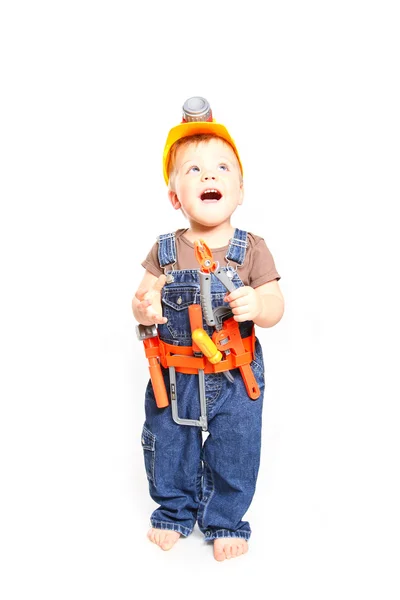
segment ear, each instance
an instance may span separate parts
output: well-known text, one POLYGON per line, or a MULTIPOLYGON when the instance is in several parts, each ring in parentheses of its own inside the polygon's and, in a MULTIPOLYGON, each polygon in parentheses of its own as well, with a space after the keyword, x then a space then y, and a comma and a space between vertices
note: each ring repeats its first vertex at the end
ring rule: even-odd
POLYGON ((238 205, 242 205, 244 197, 244 192, 243 181, 241 181, 240 186, 240 197, 238 205))
POLYGON ((177 195, 173 190, 169 189, 168 192, 168 196, 171 203, 174 209, 177 210, 181 208, 181 205, 178 199, 177 195))

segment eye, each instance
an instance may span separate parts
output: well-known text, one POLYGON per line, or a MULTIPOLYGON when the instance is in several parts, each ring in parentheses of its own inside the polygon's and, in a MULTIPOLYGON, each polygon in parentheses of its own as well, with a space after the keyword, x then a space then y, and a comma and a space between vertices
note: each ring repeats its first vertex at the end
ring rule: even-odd
POLYGON ((192 172, 195 173, 200 171, 199 167, 195 165, 194 165, 190 167, 187 172, 190 173, 192 172))
POLYGON ((229 169, 227 165, 223 163, 218 166, 219 170, 226 171, 230 170, 229 169))

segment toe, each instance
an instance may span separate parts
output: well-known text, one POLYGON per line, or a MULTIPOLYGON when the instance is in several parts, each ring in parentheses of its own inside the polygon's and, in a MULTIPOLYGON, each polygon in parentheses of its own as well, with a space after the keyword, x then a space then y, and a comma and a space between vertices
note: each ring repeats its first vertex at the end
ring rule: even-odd
POLYGON ((224 551, 223 546, 222 546, 216 542, 214 542, 214 558, 218 561, 224 561, 226 557, 224 551))
POLYGON ((161 548, 164 550, 170 550, 175 544, 181 536, 181 534, 177 532, 173 531, 169 531, 171 532, 167 533, 163 540, 162 539, 161 548))
POLYGON ((224 550, 226 558, 228 559, 232 558, 232 548, 231 544, 227 544, 224 546, 224 550))
POLYGON ((217 561, 224 561, 226 557, 224 552, 222 551, 214 551, 214 556, 217 561))
POLYGON ((154 534, 155 530, 152 528, 148 531, 147 535, 148 539, 152 542, 154 543, 155 542, 154 538, 154 534))
POLYGON ((167 534, 165 538, 161 543, 161 548, 164 550, 170 550, 173 544, 172 536, 168 534, 167 534))
POLYGON ((166 551, 170 550, 170 549, 172 546, 172 544, 167 541, 165 541, 160 544, 160 546, 161 548, 166 551))

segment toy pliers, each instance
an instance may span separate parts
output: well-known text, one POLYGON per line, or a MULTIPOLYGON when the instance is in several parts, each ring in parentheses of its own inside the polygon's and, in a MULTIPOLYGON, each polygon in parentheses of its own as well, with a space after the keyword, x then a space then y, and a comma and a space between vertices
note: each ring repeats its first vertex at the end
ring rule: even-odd
MULTIPOLYGON (((243 354, 245 350, 242 339, 240 335, 239 324, 234 320, 232 310, 228 307, 220 306, 213 311, 211 297, 211 273, 223 284, 229 292, 236 290, 235 286, 228 275, 229 272, 224 271, 219 267, 219 263, 213 260, 212 252, 204 241, 201 239, 195 242, 195 254, 200 266, 199 274, 200 278, 200 292, 201 304, 205 320, 209 326, 213 326, 217 329, 212 338, 219 350, 224 351, 226 355, 232 351, 237 355, 243 354)), ((247 391, 250 398, 254 400, 260 396, 260 391, 250 365, 248 364, 239 367, 247 391)), ((226 370, 225 374, 229 373, 228 379, 233 376, 226 370)))
POLYGON ((200 296, 203 313, 206 323, 210 326, 214 326, 218 331, 222 329, 222 325, 223 319, 234 315, 229 307, 219 307, 213 311, 211 296, 211 274, 213 274, 224 286, 229 292, 234 291, 236 288, 228 274, 223 269, 219 267, 219 263, 214 261, 211 250, 201 238, 199 241, 195 241, 195 255, 200 265, 199 273, 200 281, 200 296))

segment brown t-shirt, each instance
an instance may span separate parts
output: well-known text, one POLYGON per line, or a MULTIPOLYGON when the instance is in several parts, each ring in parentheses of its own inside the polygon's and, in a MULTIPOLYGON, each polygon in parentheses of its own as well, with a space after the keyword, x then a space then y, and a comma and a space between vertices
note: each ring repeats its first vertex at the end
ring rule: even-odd
MULTIPOLYGON (((273 258, 263 238, 248 232, 247 239, 248 245, 244 262, 242 266, 238 266, 238 274, 244 285, 250 286, 254 288, 258 287, 273 280, 279 280, 280 276, 276 269, 273 258)), ((178 229, 175 233, 176 253, 177 261, 173 268, 176 270, 193 269, 199 269, 199 264, 195 257, 194 246, 184 235, 187 229, 178 229)), ((158 255, 158 242, 156 242, 151 249, 145 260, 141 264, 148 271, 158 277, 165 271, 159 266, 158 255)), ((223 247, 211 249, 214 261, 218 261, 221 266, 226 266, 227 262, 225 258, 228 250, 228 245, 223 247)), ((230 261, 231 267, 236 268, 236 262, 230 261)), ((166 270, 171 270, 173 267, 168 265, 166 270)))

